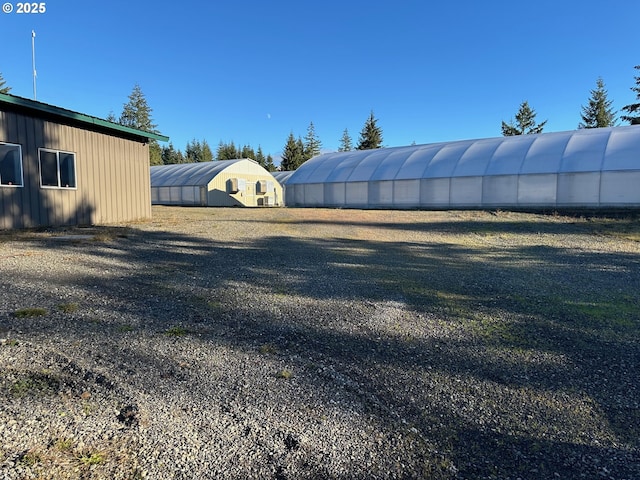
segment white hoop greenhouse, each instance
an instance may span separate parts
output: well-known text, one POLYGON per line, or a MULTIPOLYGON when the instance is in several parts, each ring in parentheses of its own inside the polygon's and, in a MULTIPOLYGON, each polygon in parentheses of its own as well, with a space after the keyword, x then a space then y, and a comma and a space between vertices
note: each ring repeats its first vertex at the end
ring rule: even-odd
POLYGON ((606 207, 640 207, 640 126, 626 126, 496 138, 323 154, 306 162, 286 180, 286 206, 361 208, 457 208, 606 207))

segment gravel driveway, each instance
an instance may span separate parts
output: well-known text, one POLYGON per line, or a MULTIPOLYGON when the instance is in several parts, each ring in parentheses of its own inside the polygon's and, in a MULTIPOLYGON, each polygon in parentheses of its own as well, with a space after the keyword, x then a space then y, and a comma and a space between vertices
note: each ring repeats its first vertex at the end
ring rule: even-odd
POLYGON ((444 212, 299 209, 224 209, 154 207, 151 222, 107 227, 58 229, 33 232, 0 232, 0 478, 15 479, 434 479, 636 479, 640 478, 640 232, 637 218, 596 219, 504 212, 444 212))

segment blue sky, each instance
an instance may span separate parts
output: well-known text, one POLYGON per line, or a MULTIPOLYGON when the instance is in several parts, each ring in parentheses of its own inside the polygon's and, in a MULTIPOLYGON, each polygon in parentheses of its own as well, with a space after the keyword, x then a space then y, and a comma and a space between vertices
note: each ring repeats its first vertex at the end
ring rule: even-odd
POLYGON ((533 2, 459 0, 439 1, 326 0, 315 2, 282 0, 186 1, 123 1, 49 0, 43 14, 17 14, 15 0, 13 13, 0 13, 0 71, 15 95, 32 98, 31 31, 36 31, 37 100, 104 118, 112 111, 118 116, 134 85, 139 84, 146 96, 159 130, 182 150, 189 139, 206 139, 214 149, 220 141, 249 144, 277 157, 291 132, 302 137, 312 120, 325 150, 336 150, 345 127, 355 141, 372 109, 382 130, 385 146, 500 136, 500 123, 511 119, 524 99, 537 111, 537 121, 548 119, 545 131, 574 130, 599 75, 603 78, 616 110, 636 100, 632 88, 640 59, 637 36, 640 7, 638 0, 595 1, 591 0, 540 0, 533 2))

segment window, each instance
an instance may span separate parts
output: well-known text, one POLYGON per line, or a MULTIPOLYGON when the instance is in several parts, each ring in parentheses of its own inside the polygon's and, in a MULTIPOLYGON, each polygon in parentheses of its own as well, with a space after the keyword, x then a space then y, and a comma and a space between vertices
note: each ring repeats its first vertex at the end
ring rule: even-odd
POLYGON ((41 186, 45 188, 76 188, 75 161, 75 154, 70 152, 66 152, 55 150, 43 149, 39 149, 40 165, 40 174, 41 186))
POLYGON ((23 187, 22 157, 21 146, 19 145, 11 144, 0 142, 0 186, 23 187))

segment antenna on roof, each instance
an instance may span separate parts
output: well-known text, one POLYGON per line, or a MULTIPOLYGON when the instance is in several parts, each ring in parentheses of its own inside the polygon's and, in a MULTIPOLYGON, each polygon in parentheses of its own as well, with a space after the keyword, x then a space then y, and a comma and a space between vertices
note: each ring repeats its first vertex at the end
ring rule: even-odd
POLYGON ((37 99, 36 92, 36 77, 35 56, 35 39, 36 35, 34 30, 32 30, 32 56, 33 78, 33 99, 35 100, 37 99))

